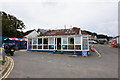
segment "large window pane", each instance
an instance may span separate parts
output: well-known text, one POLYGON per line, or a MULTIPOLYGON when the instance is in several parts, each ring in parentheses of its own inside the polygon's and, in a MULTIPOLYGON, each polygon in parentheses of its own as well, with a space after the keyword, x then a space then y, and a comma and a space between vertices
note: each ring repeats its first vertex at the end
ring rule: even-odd
POLYGON ((67 37, 61 39, 63 39, 62 45, 63 44, 67 44, 67 37))
POLYGON ((49 49, 54 49, 54 45, 49 45, 49 49))
POLYGON ((83 39, 83 50, 87 50, 88 48, 88 40, 87 39, 83 39))
POLYGON ((49 38, 49 44, 54 44, 54 38, 49 38))
POLYGON ((37 49, 37 45, 33 45, 33 49, 37 49))
POLYGON ((42 44, 42 38, 39 38, 38 40, 38 44, 42 44))
POLYGON ((81 37, 75 37, 75 44, 81 44, 81 37))
POLYGON ((48 49, 48 45, 44 45, 43 48, 44 49, 48 49))
POLYGON ((69 37, 68 40, 68 44, 74 44, 74 38, 73 37, 69 37))
POLYGON ((48 44, 48 38, 44 38, 44 44, 48 44))
POLYGON ((81 50, 81 45, 75 45, 75 49, 77 50, 81 50))
POLYGON ((64 49, 67 49, 67 45, 62 45, 63 50, 64 49))
POLYGON ((37 39, 35 37, 33 40, 33 44, 37 44, 37 39))
POLYGON ((70 50, 74 50, 74 45, 68 45, 68 49, 70 50))
POLYGON ((28 39, 28 44, 32 44, 32 39, 28 39))
POLYGON ((42 49, 42 45, 38 45, 38 49, 42 49))

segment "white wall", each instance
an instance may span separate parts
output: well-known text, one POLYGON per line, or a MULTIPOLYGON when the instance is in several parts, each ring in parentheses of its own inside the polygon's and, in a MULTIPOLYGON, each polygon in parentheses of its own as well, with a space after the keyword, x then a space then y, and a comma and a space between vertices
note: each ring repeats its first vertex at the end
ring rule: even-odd
POLYGON ((28 38, 33 38, 38 36, 39 34, 35 31, 32 32, 24 37, 28 38))

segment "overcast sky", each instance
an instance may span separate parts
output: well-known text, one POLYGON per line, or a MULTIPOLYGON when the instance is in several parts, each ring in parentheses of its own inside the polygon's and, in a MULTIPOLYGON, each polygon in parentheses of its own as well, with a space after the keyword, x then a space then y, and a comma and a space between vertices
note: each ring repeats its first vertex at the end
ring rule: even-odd
POLYGON ((36 29, 40 28, 45 29, 57 29, 64 28, 64 24, 65 26, 66 24, 67 28, 71 28, 70 25, 81 28, 83 30, 87 30, 98 33, 102 33, 107 35, 114 36, 118 34, 118 1, 120 0, 1 0, 0 3, 0 7, 1 11, 5 11, 5 12, 13 15, 24 22, 26 26, 26 30, 25 31, 32 29, 36 29))

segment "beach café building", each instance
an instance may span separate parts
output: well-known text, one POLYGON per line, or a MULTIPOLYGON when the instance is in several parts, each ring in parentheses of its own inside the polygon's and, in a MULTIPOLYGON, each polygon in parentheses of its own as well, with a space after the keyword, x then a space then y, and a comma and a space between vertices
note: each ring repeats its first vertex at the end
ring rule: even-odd
POLYGON ((53 52, 67 53, 72 54, 75 52, 77 53, 75 54, 79 54, 83 52, 81 51, 85 51, 89 52, 89 48, 88 37, 89 37, 87 33, 83 30, 82 30, 79 28, 72 28, 68 29, 63 29, 53 30, 49 30, 45 33, 42 35, 36 36, 38 37, 30 36, 28 38, 28 50, 42 51, 53 52))

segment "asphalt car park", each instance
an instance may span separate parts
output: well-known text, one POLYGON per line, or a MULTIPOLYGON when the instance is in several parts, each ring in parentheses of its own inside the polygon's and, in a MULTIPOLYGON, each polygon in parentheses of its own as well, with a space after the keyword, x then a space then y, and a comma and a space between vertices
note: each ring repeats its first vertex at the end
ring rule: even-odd
POLYGON ((12 56, 13 59, 15 63, 14 67, 12 71, 8 77, 9 78, 117 78, 118 76, 118 50, 117 48, 113 48, 106 45, 102 45, 94 44, 94 45, 96 49, 101 55, 101 57, 99 57, 97 53, 93 52, 91 52, 91 56, 85 57, 79 56, 73 57, 72 55, 62 54, 57 54, 41 52, 31 51, 16 51, 14 56, 12 56))

